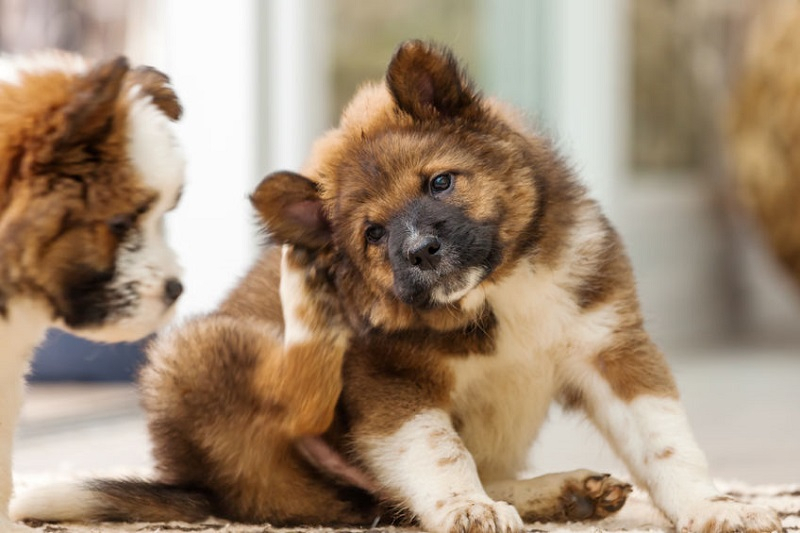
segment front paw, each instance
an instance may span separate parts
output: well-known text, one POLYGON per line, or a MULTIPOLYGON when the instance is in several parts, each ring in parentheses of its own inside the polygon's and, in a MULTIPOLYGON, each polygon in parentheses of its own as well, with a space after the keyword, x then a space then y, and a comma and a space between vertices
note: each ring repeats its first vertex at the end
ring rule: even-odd
POLYGON ((752 533, 783 532, 782 525, 775 511, 767 508, 742 503, 728 497, 722 496, 706 500, 694 506, 687 515, 677 522, 677 530, 682 533, 752 533))
POLYGON ((436 520, 431 529, 438 531, 450 533, 515 533, 523 530, 523 523, 515 508, 504 502, 495 502, 488 498, 467 498, 461 497, 445 502, 438 502, 436 506, 441 518, 436 520))

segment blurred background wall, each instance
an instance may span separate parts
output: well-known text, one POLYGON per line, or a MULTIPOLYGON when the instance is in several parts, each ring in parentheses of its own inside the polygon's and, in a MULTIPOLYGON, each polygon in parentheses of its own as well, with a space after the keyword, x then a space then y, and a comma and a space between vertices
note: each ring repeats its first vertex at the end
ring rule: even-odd
POLYGON ((781 5, 798 6, 790 0, 406 0, 402 2, 377 0, 0 0, 0 51, 17 52, 48 46, 78 50, 96 58, 126 53, 133 62, 151 64, 169 73, 186 109, 179 130, 189 159, 187 193, 169 221, 170 236, 185 264, 187 290, 178 310, 184 315, 211 309, 254 257, 258 240, 246 196, 264 174, 280 168, 298 169, 315 137, 335 123, 340 110, 361 81, 381 77, 395 45, 406 38, 431 38, 451 46, 467 63, 480 86, 520 106, 543 132, 555 138, 626 239, 637 272, 645 314, 654 336, 667 347, 758 346, 800 347, 800 290, 775 259, 760 227, 737 196, 727 137, 730 97, 742 77, 748 31, 781 5))

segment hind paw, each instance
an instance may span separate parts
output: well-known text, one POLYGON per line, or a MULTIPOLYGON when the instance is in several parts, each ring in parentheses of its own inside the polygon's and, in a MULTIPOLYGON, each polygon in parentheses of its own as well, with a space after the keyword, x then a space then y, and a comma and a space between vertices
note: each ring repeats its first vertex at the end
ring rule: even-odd
POLYGON ((594 520, 605 518, 621 509, 632 489, 631 485, 616 479, 607 474, 601 474, 584 470, 573 472, 573 477, 567 479, 563 486, 561 498, 567 520, 571 521, 594 520))

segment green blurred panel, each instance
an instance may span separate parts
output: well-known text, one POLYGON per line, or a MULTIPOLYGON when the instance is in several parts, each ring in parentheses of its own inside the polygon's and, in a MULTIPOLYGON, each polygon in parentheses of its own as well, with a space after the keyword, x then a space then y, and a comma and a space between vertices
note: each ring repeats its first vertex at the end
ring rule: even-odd
POLYGON ((332 70, 332 111, 334 120, 360 84, 367 80, 380 79, 395 48, 401 41, 415 38, 436 41, 450 46, 468 64, 472 75, 478 70, 479 21, 475 19, 478 11, 474 0, 413 0, 393 1, 335 0, 331 16, 331 36, 333 47, 332 70))

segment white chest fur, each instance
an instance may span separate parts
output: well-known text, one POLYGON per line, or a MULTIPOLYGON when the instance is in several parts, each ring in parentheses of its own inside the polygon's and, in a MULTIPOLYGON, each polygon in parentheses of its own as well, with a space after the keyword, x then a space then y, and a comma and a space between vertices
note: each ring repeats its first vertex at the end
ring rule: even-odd
POLYGON ((550 271, 535 272, 528 264, 521 264, 512 275, 495 285, 486 288, 486 295, 497 320, 495 354, 452 360, 456 383, 452 395, 455 423, 463 440, 475 459, 483 480, 508 479, 524 468, 528 452, 548 411, 553 398, 560 388, 559 373, 560 362, 566 358, 590 354, 609 331, 602 313, 583 314, 561 280, 563 273, 550 271))

